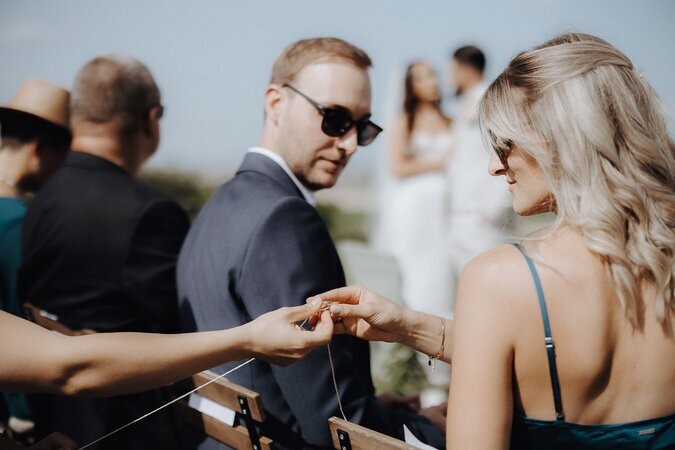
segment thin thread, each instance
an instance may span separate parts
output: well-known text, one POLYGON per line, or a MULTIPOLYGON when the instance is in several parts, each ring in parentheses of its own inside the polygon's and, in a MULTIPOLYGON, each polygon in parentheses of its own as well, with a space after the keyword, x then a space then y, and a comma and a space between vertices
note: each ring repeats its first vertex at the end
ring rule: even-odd
MULTIPOLYGON (((199 390, 216 381, 228 375, 254 361, 256 358, 251 358, 230 370, 203 384, 167 403, 132 421, 95 440, 80 448, 79 450, 83 450, 119 432, 161 410, 199 390)), ((328 354, 332 377, 335 392, 339 408, 342 416, 345 421, 347 420, 342 404, 336 379, 335 371, 331 353, 330 344, 327 344, 328 354)), ((300 326, 301 329, 309 319, 305 319, 300 326)))
POLYGON ((226 372, 186 393, 175 399, 138 418, 122 426, 86 445, 79 449, 83 450, 115 434, 138 422, 155 413, 186 397, 191 394, 224 377, 254 361, 256 358, 251 358, 226 372))
MULTIPOLYGON (((332 352, 331 354, 330 344, 327 344, 329 361, 330 365, 333 382, 335 392, 339 408, 342 416, 345 421, 348 421, 344 412, 342 404, 338 386, 337 384, 334 366, 332 358, 332 352)), ((300 329, 306 324, 309 318, 301 322, 300 329)))
POLYGON ((342 416, 345 421, 348 421, 344 412, 337 383, 336 378, 332 357, 330 346, 330 344, 327 344, 329 361, 332 375, 333 383, 340 411, 342 416))

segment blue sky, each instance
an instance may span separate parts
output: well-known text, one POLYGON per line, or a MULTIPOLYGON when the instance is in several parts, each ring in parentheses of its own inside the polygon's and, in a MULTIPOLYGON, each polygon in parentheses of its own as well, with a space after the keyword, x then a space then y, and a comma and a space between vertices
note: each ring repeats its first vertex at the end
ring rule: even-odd
MULTIPOLYGON (((332 35, 347 39, 368 51, 376 66, 371 73, 374 88, 373 111, 375 120, 382 115, 394 73, 411 60, 422 58, 432 61, 445 78, 445 60, 449 51, 460 45, 473 42, 483 48, 488 58, 488 79, 497 75, 514 54, 567 30, 593 33, 610 41, 634 60, 660 95, 671 118, 675 116, 675 1, 597 0, 425 1, 347 0, 328 2, 306 0, 262 1, 203 0, 190 2, 110 0, 1 0, 0 5, 0 103, 7 103, 24 78, 37 77, 70 87, 79 66, 98 54, 121 53, 139 58, 149 66, 160 85, 166 110, 161 148, 150 164, 155 167, 170 167, 210 173, 235 170, 247 147, 257 143, 262 121, 262 93, 275 57, 287 44, 304 37, 332 35)), ((353 175, 371 172, 386 139, 359 152, 348 169, 353 175)))

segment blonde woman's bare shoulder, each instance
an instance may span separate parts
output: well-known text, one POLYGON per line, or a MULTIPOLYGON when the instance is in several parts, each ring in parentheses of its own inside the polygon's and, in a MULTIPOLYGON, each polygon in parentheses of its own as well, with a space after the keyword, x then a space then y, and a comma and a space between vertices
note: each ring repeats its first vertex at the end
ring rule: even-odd
POLYGON ((463 271, 473 275, 481 275, 500 282, 507 282, 513 278, 514 274, 510 272, 514 269, 518 272, 520 272, 519 268, 527 269, 524 257, 520 251, 512 244, 504 244, 493 248, 478 255, 468 262, 463 271))
POLYGON ((518 249, 511 245, 502 245, 477 256, 466 265, 460 277, 455 311, 456 337, 459 342, 468 336, 476 338, 475 333, 499 339, 505 352, 514 345, 525 306, 526 289, 532 286, 532 281, 525 261, 518 249))
POLYGON ((460 290, 475 292, 471 297, 475 297, 482 301, 493 303, 502 303, 506 306, 511 307, 531 288, 532 277, 526 262, 520 251, 514 245, 504 244, 489 250, 477 256, 467 263, 460 277, 460 290))

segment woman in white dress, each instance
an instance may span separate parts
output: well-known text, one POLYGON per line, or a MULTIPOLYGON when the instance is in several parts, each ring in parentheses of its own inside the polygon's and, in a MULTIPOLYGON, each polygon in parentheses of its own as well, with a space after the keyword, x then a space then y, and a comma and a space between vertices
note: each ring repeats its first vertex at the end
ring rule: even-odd
POLYGON ((450 317, 450 290, 448 261, 442 243, 446 236, 448 182, 445 169, 452 154, 451 120, 443 114, 440 107, 441 95, 437 76, 430 64, 422 61, 409 64, 405 78, 405 94, 402 112, 393 125, 389 153, 390 167, 396 181, 389 200, 391 209, 388 250, 398 260, 403 281, 403 295, 405 303, 412 309, 427 312, 433 312, 450 317))
MULTIPOLYGON (((402 279, 402 296, 405 303, 410 309, 429 313, 434 312, 448 318, 452 318, 451 299, 452 282, 449 257, 444 241, 447 237, 448 199, 447 165, 452 155, 453 136, 451 128, 452 122, 442 112, 440 107, 441 95, 437 75, 429 63, 421 61, 409 64, 405 76, 403 109, 393 123, 388 151, 388 164, 392 180, 387 191, 386 210, 380 228, 384 233, 380 236, 378 249, 392 254, 398 262, 402 279)), ((436 405, 446 400, 450 366, 440 363, 433 372, 426 364, 425 356, 420 354, 420 361, 425 369, 428 385, 420 394, 423 407, 436 405)))

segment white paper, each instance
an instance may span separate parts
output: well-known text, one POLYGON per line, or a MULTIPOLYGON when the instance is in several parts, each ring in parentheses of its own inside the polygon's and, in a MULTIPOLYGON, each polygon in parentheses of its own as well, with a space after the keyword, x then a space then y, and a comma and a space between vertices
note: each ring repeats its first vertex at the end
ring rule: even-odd
POLYGON ((215 419, 225 423, 231 426, 234 425, 236 412, 235 411, 202 396, 194 393, 190 395, 188 402, 189 406, 215 419))
POLYGON ((422 442, 411 432, 406 425, 403 425, 404 431, 404 438, 405 442, 416 447, 420 449, 427 450, 438 450, 436 448, 422 442))

